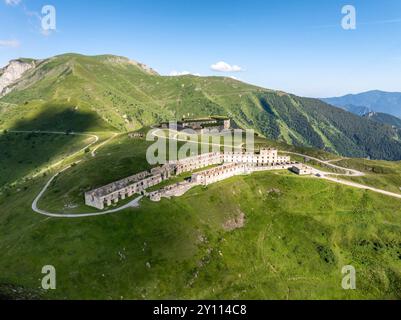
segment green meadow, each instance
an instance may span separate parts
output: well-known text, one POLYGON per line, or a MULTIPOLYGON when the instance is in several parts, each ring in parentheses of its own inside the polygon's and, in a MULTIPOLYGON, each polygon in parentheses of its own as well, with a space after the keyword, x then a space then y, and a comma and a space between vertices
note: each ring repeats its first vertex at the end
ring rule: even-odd
POLYGON ((359 170, 365 173, 365 176, 359 177, 346 177, 346 179, 359 183, 367 185, 385 190, 396 193, 401 193, 401 161, 396 161, 398 162, 374 160, 358 159, 344 159, 335 163, 341 166, 359 170))
MULTIPOLYGON (((18 184, 12 184, 13 161, 1 157, 4 183, 0 196, 0 296, 9 298, 74 299, 224 299, 401 299, 401 201, 368 191, 360 190, 308 177, 298 177, 286 171, 260 173, 232 178, 205 188, 197 186, 182 197, 155 203, 143 198, 139 207, 100 217, 65 219, 50 218, 36 214, 31 209, 31 203, 55 169, 33 179, 19 179, 18 184), (43 265, 54 265, 57 271, 57 289, 50 291, 40 289, 43 265), (357 272, 357 291, 343 291, 341 268, 346 265, 353 265, 357 272), (246 221, 238 225, 232 223, 243 215, 246 221)), ((144 159, 149 142, 121 135, 97 151, 96 158, 84 152, 75 158, 83 160, 60 175, 46 193, 39 205, 43 209, 70 212, 83 212, 94 211, 83 206, 83 191, 149 168, 144 159)), ((86 137, 35 134, 26 140, 27 134, 16 134, 0 141, 0 148, 11 153, 14 145, 27 149, 34 145, 46 145, 40 150, 41 158, 35 157, 24 164, 21 176, 29 175, 64 157, 66 153, 78 151, 85 142, 86 137)))

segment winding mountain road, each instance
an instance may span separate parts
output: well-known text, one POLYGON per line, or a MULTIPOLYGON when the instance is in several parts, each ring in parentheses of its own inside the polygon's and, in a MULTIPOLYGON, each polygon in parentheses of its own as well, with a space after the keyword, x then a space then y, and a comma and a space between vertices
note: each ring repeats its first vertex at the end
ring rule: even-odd
POLYGON ((40 214, 48 217, 61 218, 76 218, 91 217, 104 215, 114 213, 132 207, 139 207, 139 202, 142 198, 142 196, 136 198, 123 206, 105 211, 91 213, 77 214, 72 214, 52 213, 38 208, 38 202, 46 191, 55 178, 65 171, 72 167, 69 166, 58 172, 53 176, 49 180, 42 189, 35 199, 32 204, 32 210, 40 214))
POLYGON ((346 171, 346 173, 345 174, 333 173, 329 173, 325 172, 326 174, 337 175, 348 176, 352 176, 356 177, 365 175, 364 173, 353 169, 346 168, 330 163, 333 161, 337 161, 342 159, 328 160, 324 161, 314 157, 298 153, 287 151, 279 151, 287 154, 291 154, 303 157, 306 159, 313 160, 323 164, 329 167, 346 171))
MULTIPOLYGON (((38 208, 38 202, 42 197, 56 177, 60 176, 59 175, 72 167, 71 165, 62 169, 52 176, 47 182, 34 200, 31 207, 33 211, 40 214, 48 217, 61 218, 76 218, 91 217, 105 215, 121 211, 131 207, 139 207, 139 202, 142 198, 142 196, 138 197, 126 204, 120 207, 104 211, 90 213, 78 214, 74 214, 54 213, 38 208)), ((35 177, 50 169, 58 166, 69 158, 71 158, 82 152, 95 144, 100 140, 99 136, 94 134, 71 132, 70 135, 85 136, 94 138, 94 141, 93 141, 81 149, 68 156, 68 157, 57 162, 53 164, 49 167, 32 176, 35 177)), ((37 130, 33 131, 24 131, 20 130, 18 131, 14 130, 8 132, 13 133, 30 133, 49 134, 66 135, 66 132, 52 131, 41 131, 37 130)), ((94 158, 96 156, 96 152, 99 148, 103 146, 120 134, 114 132, 112 136, 94 148, 91 154, 94 158)), ((76 165, 82 160, 75 162, 76 165)))

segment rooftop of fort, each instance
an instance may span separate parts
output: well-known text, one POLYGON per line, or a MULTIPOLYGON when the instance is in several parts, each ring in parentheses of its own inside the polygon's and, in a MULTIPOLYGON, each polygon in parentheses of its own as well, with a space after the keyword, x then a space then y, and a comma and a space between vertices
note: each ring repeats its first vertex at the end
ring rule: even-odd
POLYGON ((259 150, 251 151, 242 150, 240 151, 228 151, 223 153, 226 154, 240 154, 245 155, 243 154, 250 155, 257 155, 267 151, 274 152, 278 152, 278 149, 270 147, 268 148, 260 148, 259 150))
POLYGON ((195 123, 200 122, 198 123, 209 122, 215 122, 232 120, 228 117, 224 116, 211 116, 207 117, 189 118, 187 118, 183 117, 181 120, 175 121, 177 120, 169 121, 164 121, 159 124, 168 124, 177 122, 178 124, 189 123, 195 123))
POLYGON ((215 167, 205 170, 195 173, 198 175, 206 175, 218 173, 225 171, 229 169, 238 167, 243 166, 243 164, 231 163, 227 163, 229 164, 225 164, 215 167))
POLYGON ((187 118, 183 117, 181 120, 181 121, 186 122, 195 122, 210 121, 221 120, 219 121, 230 120, 230 118, 225 116, 209 116, 209 117, 191 118, 187 118))
POLYGON ((149 177, 152 174, 148 171, 144 171, 128 177, 111 183, 96 189, 92 190, 86 193, 99 197, 102 197, 119 190, 127 187, 133 183, 140 181, 145 178, 149 177))

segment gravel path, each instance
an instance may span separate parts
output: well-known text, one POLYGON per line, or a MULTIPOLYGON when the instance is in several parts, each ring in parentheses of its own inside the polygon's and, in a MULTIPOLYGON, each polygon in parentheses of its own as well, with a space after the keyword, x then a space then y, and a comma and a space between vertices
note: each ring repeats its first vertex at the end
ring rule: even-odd
MULTIPOLYGON (((33 202, 31 207, 33 211, 40 214, 48 217, 61 218, 76 218, 91 217, 105 215, 121 211, 131 207, 139 207, 139 202, 142 198, 142 196, 136 198, 123 206, 105 211, 101 211, 92 213, 76 214, 53 213, 42 209, 38 208, 38 203, 41 198, 55 178, 65 171, 71 168, 73 166, 69 166, 61 170, 51 177, 42 189, 33 202)), ((82 152, 86 149, 97 143, 99 141, 99 137, 94 134, 79 133, 71 132, 70 135, 85 136, 94 138, 94 141, 84 147, 78 151, 73 153, 68 157, 70 158, 82 152)), ((40 131, 9 131, 12 133, 29 133, 52 134, 65 135, 65 132, 51 131, 40 131)), ((109 142, 113 139, 119 134, 113 132, 113 136, 97 146, 92 152, 91 154, 94 158, 96 156, 95 151, 109 142)), ((46 171, 61 164, 66 159, 63 159, 46 169, 46 171)), ((43 172, 40 172, 33 177, 40 175, 43 172)), ((74 164, 77 164, 81 161, 79 161, 74 164)))

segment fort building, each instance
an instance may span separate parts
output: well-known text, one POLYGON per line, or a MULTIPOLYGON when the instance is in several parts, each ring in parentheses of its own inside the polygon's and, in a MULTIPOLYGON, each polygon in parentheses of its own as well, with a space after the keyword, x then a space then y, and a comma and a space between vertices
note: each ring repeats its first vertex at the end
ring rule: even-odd
POLYGON ((248 166, 243 163, 229 163, 223 165, 200 172, 192 174, 191 181, 199 185, 207 186, 207 185, 221 181, 227 179, 236 175, 249 174, 248 166))
POLYGON ((310 167, 303 164, 297 164, 291 167, 291 171, 299 175, 311 175, 313 173, 313 169, 310 167))
POLYGON ((151 201, 157 202, 161 200, 163 198, 167 198, 169 199, 173 197, 178 197, 184 194, 196 184, 190 180, 186 180, 188 181, 185 181, 170 185, 163 188, 159 190, 151 192, 148 194, 151 201))
MULTIPOLYGON (((226 117, 220 116, 210 116, 212 117, 200 118, 184 118, 176 123, 176 130, 181 131, 186 129, 190 129, 195 131, 200 134, 202 134, 207 130, 212 131, 212 130, 220 132, 224 130, 229 130, 231 127, 231 119, 226 117)), ((161 122, 160 127, 165 129, 170 128, 171 122, 161 122)))
POLYGON ((151 175, 160 175, 162 178, 162 180, 166 180, 170 178, 174 175, 176 174, 176 165, 173 163, 168 163, 161 166, 157 167, 151 169, 151 175))
POLYGON ((303 175, 312 173, 312 168, 292 162, 289 156, 279 156, 277 149, 266 148, 257 153, 245 152, 231 152, 225 153, 215 152, 203 154, 169 162, 161 166, 153 168, 149 171, 145 171, 96 189, 89 191, 85 193, 85 204, 102 210, 106 207, 135 194, 145 194, 149 196, 152 201, 160 201, 162 197, 168 198, 181 195, 194 186, 199 185, 208 185, 237 175, 248 174, 259 171, 290 169, 296 173, 303 175), (190 179, 161 189, 147 194, 146 190, 157 185, 173 176, 188 172, 192 172, 199 169, 210 167, 211 166, 216 166, 200 172, 193 173, 190 179))
POLYGON ((129 138, 145 138, 145 134, 142 132, 132 132, 128 134, 129 138))
POLYGON ((213 168, 198 172, 192 174, 191 181, 197 185, 201 185, 205 186, 239 175, 246 175, 250 174, 254 172, 263 171, 280 170, 289 169, 293 167, 294 163, 289 162, 279 164, 279 163, 268 165, 262 166, 251 163, 229 163, 213 168))
POLYGON ((206 153, 195 156, 190 157, 179 160, 174 163, 175 167, 175 174, 179 175, 185 172, 189 172, 203 168, 213 165, 217 165, 223 162, 222 154, 218 152, 213 153, 206 153))
POLYGON ((278 149, 268 148, 262 148, 259 153, 249 152, 228 152, 223 154, 223 161, 226 163, 244 163, 253 164, 259 166, 269 165, 279 163, 287 163, 291 161, 289 156, 278 156, 278 149))
POLYGON ((164 180, 160 173, 153 175, 147 171, 145 171, 129 177, 115 182, 91 191, 85 193, 85 204, 102 210, 105 206, 109 206, 113 203, 117 203, 120 199, 122 200, 135 194, 140 193, 147 189, 160 183, 164 180))

